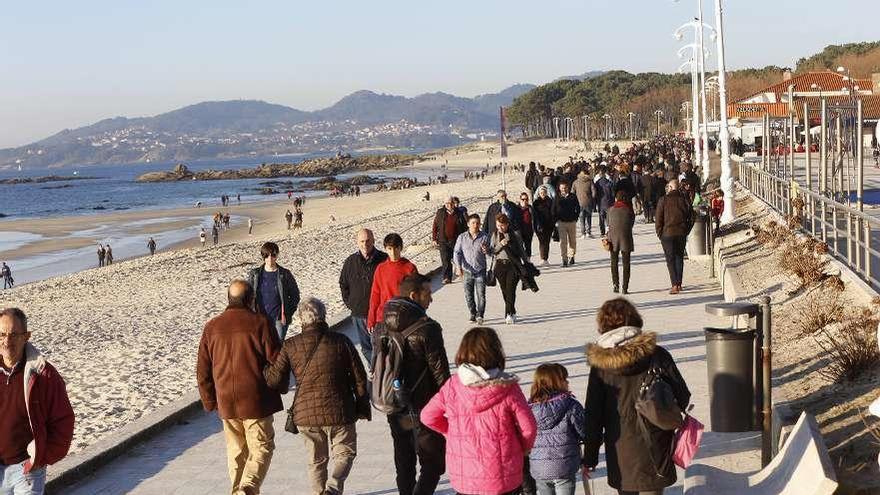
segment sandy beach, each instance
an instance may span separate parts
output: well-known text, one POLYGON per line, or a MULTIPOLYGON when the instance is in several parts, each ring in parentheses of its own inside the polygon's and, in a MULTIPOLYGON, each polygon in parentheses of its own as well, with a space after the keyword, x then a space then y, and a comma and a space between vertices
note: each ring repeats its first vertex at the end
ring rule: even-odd
MULTIPOLYGON (((287 231, 282 215, 289 206, 287 199, 229 207, 232 217, 251 216, 255 222, 254 234, 249 236, 243 223, 224 233, 220 247, 198 248, 196 236, 154 256, 126 260, 101 269, 93 268, 24 285, 0 293, 0 306, 18 306, 28 312, 34 343, 42 349, 64 376, 77 418, 73 451, 79 451, 108 432, 177 399, 195 388, 195 358, 203 324, 225 308, 225 289, 231 279, 242 277, 260 262, 258 247, 268 239, 280 243, 279 263, 292 270, 304 295, 315 295, 327 303, 329 314, 345 314, 338 288, 338 273, 345 258, 355 250, 354 233, 361 227, 372 228, 378 239, 391 232, 401 232, 406 246, 405 253, 423 272, 439 264, 438 252, 430 247, 431 217, 447 195, 457 195, 470 210, 482 214, 501 181, 500 172, 480 181, 455 182, 406 190, 363 194, 358 198, 323 198, 306 201, 302 231, 287 231), (428 190, 432 201, 422 200, 428 190)), ((194 214, 193 208, 112 214, 71 218, 1 222, 0 230, 15 230, 50 237, 100 224, 119 222, 136 225, 131 235, 142 236, 164 227, 162 218, 185 225, 194 214)), ((439 168, 448 159, 448 176, 458 181, 463 171, 498 162, 497 143, 481 143, 437 152, 437 158, 416 166, 439 168)), ((509 163, 536 161, 556 167, 583 148, 582 143, 558 143, 547 140, 511 145, 509 163)), ((15 251, 16 255, 60 248, 64 241, 56 241, 51 245, 30 244, 15 251)), ((513 196, 523 189, 523 173, 508 173, 508 191, 513 196)), ((202 213, 209 215, 215 209, 208 207, 202 213)))

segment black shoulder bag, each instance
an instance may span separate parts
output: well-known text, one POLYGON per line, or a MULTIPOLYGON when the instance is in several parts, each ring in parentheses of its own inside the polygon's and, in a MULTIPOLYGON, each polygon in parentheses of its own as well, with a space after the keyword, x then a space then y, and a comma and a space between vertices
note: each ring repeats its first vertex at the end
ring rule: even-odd
MULTIPOLYGON (((302 384, 298 379, 297 382, 297 388, 295 393, 293 402, 287 413, 288 414, 285 426, 285 430, 293 434, 298 434, 299 431, 294 419, 295 404, 302 384)), ((324 334, 322 333, 318 336, 318 340, 313 348, 312 348, 304 366, 302 375, 304 377, 311 361, 315 353, 323 338, 324 334)))

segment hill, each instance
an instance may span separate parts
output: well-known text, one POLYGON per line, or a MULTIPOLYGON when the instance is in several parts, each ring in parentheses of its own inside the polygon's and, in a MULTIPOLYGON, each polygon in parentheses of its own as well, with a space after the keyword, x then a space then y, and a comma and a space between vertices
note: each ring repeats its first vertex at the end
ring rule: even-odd
MULTIPOLYGON (((525 135, 543 135, 547 124, 553 117, 570 118, 583 130, 583 116, 593 119, 593 135, 600 128, 603 115, 610 114, 612 132, 619 136, 626 135, 630 112, 634 113, 633 121, 638 130, 654 129, 656 125, 655 110, 662 110, 661 127, 665 125, 666 130, 678 129, 684 115, 681 111, 682 102, 690 100, 690 74, 632 73, 622 71, 610 71, 584 78, 578 77, 564 78, 539 86, 517 98, 510 107, 508 113, 512 126, 520 126, 525 135)), ((797 64, 797 72, 813 70, 834 70, 839 66, 847 67, 853 77, 867 78, 872 73, 880 72, 880 41, 827 46, 822 52, 799 60, 797 64)), ((728 71, 728 96, 731 101, 744 97, 781 80, 786 68, 774 66, 761 68, 728 71)), ((588 76, 596 72, 583 74, 588 76)))
POLYGON ((518 84, 498 92, 466 98, 440 92, 423 94, 411 98, 365 91, 354 92, 327 108, 311 113, 281 105, 253 100, 218 101, 203 102, 151 117, 105 119, 85 127, 65 130, 40 141, 21 147, 0 150, 0 169, 17 167, 38 168, 96 164, 156 161, 183 161, 207 158, 226 158, 246 156, 264 156, 300 152, 329 152, 367 147, 425 148, 454 145, 465 140, 464 135, 472 132, 493 131, 498 127, 498 107, 510 105, 516 97, 532 89, 534 85, 518 84))

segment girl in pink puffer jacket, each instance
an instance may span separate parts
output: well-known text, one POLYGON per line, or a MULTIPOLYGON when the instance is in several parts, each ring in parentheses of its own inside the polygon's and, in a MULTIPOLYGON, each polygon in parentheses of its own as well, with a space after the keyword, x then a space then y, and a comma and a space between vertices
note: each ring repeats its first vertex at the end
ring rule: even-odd
POLYGON ((446 440, 446 467, 452 487, 460 494, 477 495, 500 495, 516 492, 523 482, 523 458, 533 446, 537 431, 536 422, 515 375, 504 372, 505 358, 500 340, 493 328, 477 327, 466 332, 456 356, 457 374, 447 381, 421 412, 421 423, 445 436, 446 440))

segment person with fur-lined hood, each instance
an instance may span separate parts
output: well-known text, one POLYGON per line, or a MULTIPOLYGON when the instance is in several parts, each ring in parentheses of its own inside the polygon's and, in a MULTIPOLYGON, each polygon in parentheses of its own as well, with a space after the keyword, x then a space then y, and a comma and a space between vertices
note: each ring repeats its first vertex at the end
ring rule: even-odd
POLYGON ((585 405, 586 425, 583 464, 590 471, 597 465, 600 446, 605 445, 608 484, 622 495, 643 495, 662 494, 664 488, 676 483, 676 471, 671 458, 673 449, 674 432, 659 429, 649 422, 641 419, 635 408, 640 388, 649 369, 654 366, 660 369, 662 377, 671 387, 681 411, 685 411, 691 397, 688 388, 668 351, 656 343, 657 335, 652 332, 642 332, 643 321, 634 305, 622 297, 604 302, 597 315, 599 337, 595 343, 588 344, 586 351, 590 371, 585 405))

